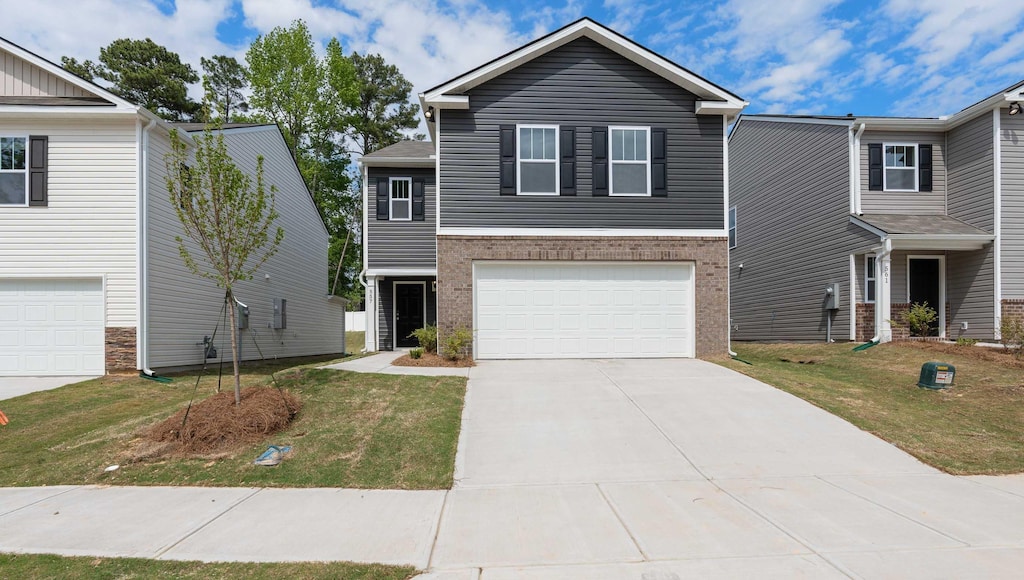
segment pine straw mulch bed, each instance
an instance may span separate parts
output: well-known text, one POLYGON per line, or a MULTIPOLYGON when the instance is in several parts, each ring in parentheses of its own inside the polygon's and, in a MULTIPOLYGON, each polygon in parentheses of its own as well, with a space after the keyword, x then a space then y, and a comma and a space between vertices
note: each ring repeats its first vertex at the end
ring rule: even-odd
POLYGON ((140 460, 169 456, 190 457, 208 457, 226 454, 240 447, 260 442, 268 436, 285 428, 295 419, 302 407, 302 401, 289 391, 266 386, 245 388, 241 391, 240 402, 236 407, 233 390, 222 392, 192 405, 191 409, 183 409, 142 433, 140 444, 135 446, 133 459, 140 460))
POLYGON ((398 366, 417 367, 449 367, 462 368, 476 366, 472 358, 466 357, 454 360, 450 360, 435 353, 424 352, 419 359, 412 359, 409 354, 405 354, 392 362, 392 365, 398 366))

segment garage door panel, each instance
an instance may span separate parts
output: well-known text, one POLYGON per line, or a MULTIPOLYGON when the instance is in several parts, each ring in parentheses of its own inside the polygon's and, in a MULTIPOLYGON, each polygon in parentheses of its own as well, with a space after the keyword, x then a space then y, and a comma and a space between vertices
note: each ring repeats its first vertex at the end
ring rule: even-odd
POLYGON ((673 356, 692 356, 692 264, 680 263, 610 263, 556 262, 524 264, 478 262, 475 266, 475 325, 477 332, 477 357, 484 358, 660 357, 673 356))

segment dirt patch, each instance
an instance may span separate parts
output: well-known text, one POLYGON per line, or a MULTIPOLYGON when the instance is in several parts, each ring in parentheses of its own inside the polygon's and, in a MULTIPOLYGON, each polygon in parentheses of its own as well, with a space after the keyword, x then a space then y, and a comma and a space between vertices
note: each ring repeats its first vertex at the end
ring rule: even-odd
POLYGON ((156 457, 170 455, 206 456, 261 441, 268 435, 281 430, 289 425, 301 409, 302 404, 298 397, 286 390, 282 391, 272 387, 252 387, 241 390, 241 403, 236 407, 233 392, 222 392, 193 405, 185 420, 185 408, 146 431, 137 446, 136 459, 152 459, 156 457))
POLYGON ((419 359, 413 359, 407 353, 391 363, 396 366, 423 367, 455 367, 462 368, 475 366, 475 362, 469 357, 454 360, 450 360, 440 356, 435 353, 428 353, 424 352, 419 359))
POLYGON ((1007 367, 1024 369, 1024 358, 1018 358, 1009 349, 978 346, 970 346, 928 341, 909 343, 921 349, 941 353, 952 354, 975 360, 998 363, 1007 367))

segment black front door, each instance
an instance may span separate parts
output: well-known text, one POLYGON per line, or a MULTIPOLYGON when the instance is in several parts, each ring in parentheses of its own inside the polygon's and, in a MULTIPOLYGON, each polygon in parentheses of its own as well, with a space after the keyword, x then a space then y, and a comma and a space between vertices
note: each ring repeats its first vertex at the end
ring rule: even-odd
POLYGON ((940 305, 940 259, 909 259, 909 293, 910 303, 925 303, 936 311, 939 316, 930 326, 929 336, 939 336, 939 320, 945 305, 940 305))
POLYGON ((395 285, 395 347, 413 347, 418 346, 418 340, 408 337, 412 332, 424 326, 424 285, 420 283, 414 283, 408 284, 400 283, 395 285))

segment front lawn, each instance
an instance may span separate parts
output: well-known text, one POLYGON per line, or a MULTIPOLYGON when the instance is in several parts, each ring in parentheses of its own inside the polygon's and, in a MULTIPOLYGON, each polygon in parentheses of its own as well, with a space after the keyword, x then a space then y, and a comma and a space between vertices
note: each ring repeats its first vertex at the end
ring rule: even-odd
MULTIPOLYGON (((3 401, 2 407, 11 424, 0 428, 0 487, 69 484, 251 486, 263 487, 333 487, 411 489, 446 489, 451 486, 466 382, 465 378, 382 375, 318 369, 311 365, 289 369, 284 363, 250 366, 243 371, 243 386, 271 384, 270 373, 275 371, 279 385, 303 398, 304 408, 291 426, 260 444, 247 446, 231 453, 191 459, 180 458, 140 459, 138 435, 143 429, 173 414, 187 403, 195 385, 195 374, 175 376, 173 384, 162 384, 132 376, 111 376, 3 401), (293 454, 277 467, 259 467, 251 463, 269 444, 293 446, 293 454), (110 465, 121 465, 115 472, 103 472, 110 465)), ((216 372, 201 381, 197 400, 214 392, 216 372)), ((230 377, 225 376, 224 389, 230 389, 230 377)))
POLYGON ((414 574, 412 567, 399 567, 374 564, 334 563, 218 563, 163 561, 135 558, 66 557, 50 555, 14 554, 0 554, 0 567, 5 577, 26 579, 58 578, 76 580, 96 579, 157 578, 194 579, 276 579, 280 578, 301 579, 340 578, 355 580, 406 580, 414 574))
POLYGON ((861 352, 852 351, 853 344, 769 344, 733 343, 739 357, 753 363, 751 367, 735 360, 724 361, 724 365, 798 396, 896 445, 927 463, 954 475, 1024 473, 1024 364, 1003 353, 981 350, 985 347, 959 347, 905 343, 883 344, 861 352), (955 387, 946 390, 936 391, 916 387, 922 363, 939 360, 956 366, 955 387))

